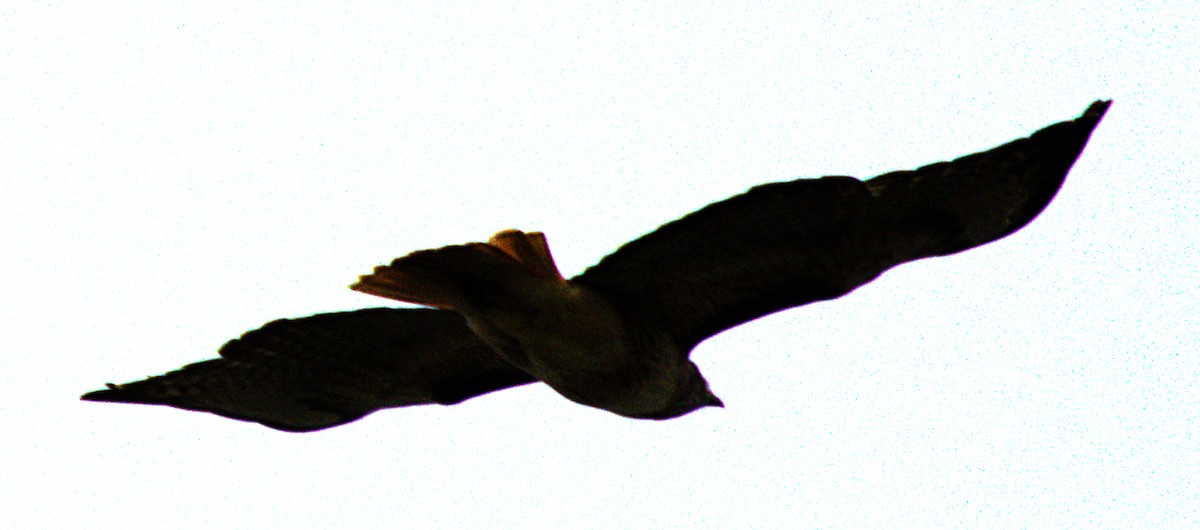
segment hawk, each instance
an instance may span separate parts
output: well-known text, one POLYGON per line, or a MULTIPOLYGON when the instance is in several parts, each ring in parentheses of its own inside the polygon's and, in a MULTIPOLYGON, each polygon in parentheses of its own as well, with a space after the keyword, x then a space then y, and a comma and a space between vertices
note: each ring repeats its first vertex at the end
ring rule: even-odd
POLYGON ((254 422, 285 431, 314 431, 350 422, 381 409, 434 403, 448 405, 505 388, 541 381, 571 401, 632 418, 668 420, 708 406, 723 406, 688 355, 697 344, 725 330, 778 311, 844 295, 902 263, 960 252, 1007 236, 1031 222, 1051 201, 1112 101, 1096 101, 1077 119, 1053 124, 1024 138, 954 160, 862 180, 841 175, 766 184, 693 212, 623 246, 578 276, 566 280, 558 271, 543 233, 505 230, 482 242, 412 252, 361 277, 351 289, 430 308, 374 308, 273 321, 223 345, 218 357, 154 377, 85 394, 83 400, 164 405, 254 422))

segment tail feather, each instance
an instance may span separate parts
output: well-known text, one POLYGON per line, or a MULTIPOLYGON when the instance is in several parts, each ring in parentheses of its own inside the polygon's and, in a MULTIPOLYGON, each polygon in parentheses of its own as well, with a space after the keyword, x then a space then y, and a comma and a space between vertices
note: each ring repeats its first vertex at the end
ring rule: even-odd
POLYGON ((540 232, 522 232, 517 230, 509 229, 495 234, 489 239, 488 244, 499 249, 541 277, 563 279, 555 264, 551 254, 544 234, 540 232))
POLYGON ((451 309, 462 306, 464 298, 460 288, 447 276, 438 272, 414 267, 402 267, 386 266, 377 266, 372 274, 361 276, 358 282, 349 287, 353 290, 390 299, 424 305, 442 309, 451 309))
POLYGON ((361 276, 358 282, 349 287, 353 290, 395 300, 459 311, 476 306, 479 300, 473 300, 485 292, 496 295, 521 285, 532 276, 563 280, 554 263, 543 235, 539 233, 526 233, 514 230, 505 230, 493 236, 488 243, 471 243, 415 252, 395 260, 389 265, 376 267, 372 274, 361 276))

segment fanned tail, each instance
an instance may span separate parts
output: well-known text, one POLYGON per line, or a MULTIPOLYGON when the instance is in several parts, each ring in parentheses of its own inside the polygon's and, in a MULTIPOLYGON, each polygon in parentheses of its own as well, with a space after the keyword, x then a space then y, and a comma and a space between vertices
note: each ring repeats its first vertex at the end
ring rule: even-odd
POLYGON ((362 276, 350 288, 361 292, 395 300, 430 306, 443 309, 460 310, 478 305, 479 301, 473 298, 489 291, 498 294, 532 276, 564 281, 552 259, 544 235, 540 233, 527 233, 515 230, 504 230, 491 237, 488 243, 471 243, 415 252, 395 260, 391 264, 376 267, 372 274, 362 276))
POLYGON ((563 280, 561 273, 559 272, 551 254, 544 234, 540 232, 533 232, 527 233, 512 229, 508 229, 497 233, 489 239, 488 244, 499 249, 528 268, 537 275, 544 278, 563 280))

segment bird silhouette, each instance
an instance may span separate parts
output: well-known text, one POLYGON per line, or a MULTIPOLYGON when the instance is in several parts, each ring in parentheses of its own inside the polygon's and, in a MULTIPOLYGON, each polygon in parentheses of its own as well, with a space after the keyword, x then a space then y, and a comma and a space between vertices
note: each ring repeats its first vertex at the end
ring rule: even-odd
POLYGON ((723 406, 688 355, 697 344, 725 330, 778 311, 844 295, 901 263, 960 252, 1007 236, 1031 222, 1053 199, 1111 102, 1096 101, 1077 119, 1053 124, 1028 136, 982 152, 912 170, 891 172, 867 180, 838 176, 766 184, 693 212, 623 246, 573 279, 562 278, 543 233, 505 230, 485 241, 412 252, 361 277, 351 288, 373 295, 429 306, 435 309, 375 308, 273 321, 222 346, 218 357, 154 377, 85 394, 83 400, 151 404, 208 412, 288 431, 312 431, 343 424, 380 409, 425 404, 453 404, 494 391, 540 381, 572 401, 632 418, 671 419, 708 406, 723 406))

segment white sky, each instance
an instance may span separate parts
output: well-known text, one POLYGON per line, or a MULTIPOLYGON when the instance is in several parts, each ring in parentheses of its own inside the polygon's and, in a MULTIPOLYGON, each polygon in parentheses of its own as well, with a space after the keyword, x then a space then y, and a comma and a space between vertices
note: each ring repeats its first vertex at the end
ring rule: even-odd
POLYGON ((258 8, 243 2, 19 3, 0 8, 0 241, 3 245, 0 420, 8 432, 0 458, 0 500, 6 520, 24 528, 553 528, 1180 527, 1200 525, 1200 394, 1197 146, 1200 15, 1185 2, 1093 0, 1054 2, 757 2, 751 7, 706 7, 693 3, 479 6, 345 2, 258 8), (660 423, 630 420, 570 403, 543 386, 512 389, 457 406, 385 411, 344 427, 304 436, 169 408, 81 403, 78 394, 212 357, 223 342, 272 319, 380 304, 344 287, 371 267, 412 250, 481 239, 506 226, 546 231, 564 273, 575 274, 619 245, 698 207, 766 182, 829 174, 872 175, 969 154, 1075 116, 1100 97, 1116 100, 1056 201, 1029 227, 1009 239, 961 255, 903 266, 845 298, 775 315, 709 340, 693 356, 727 406, 660 423))

